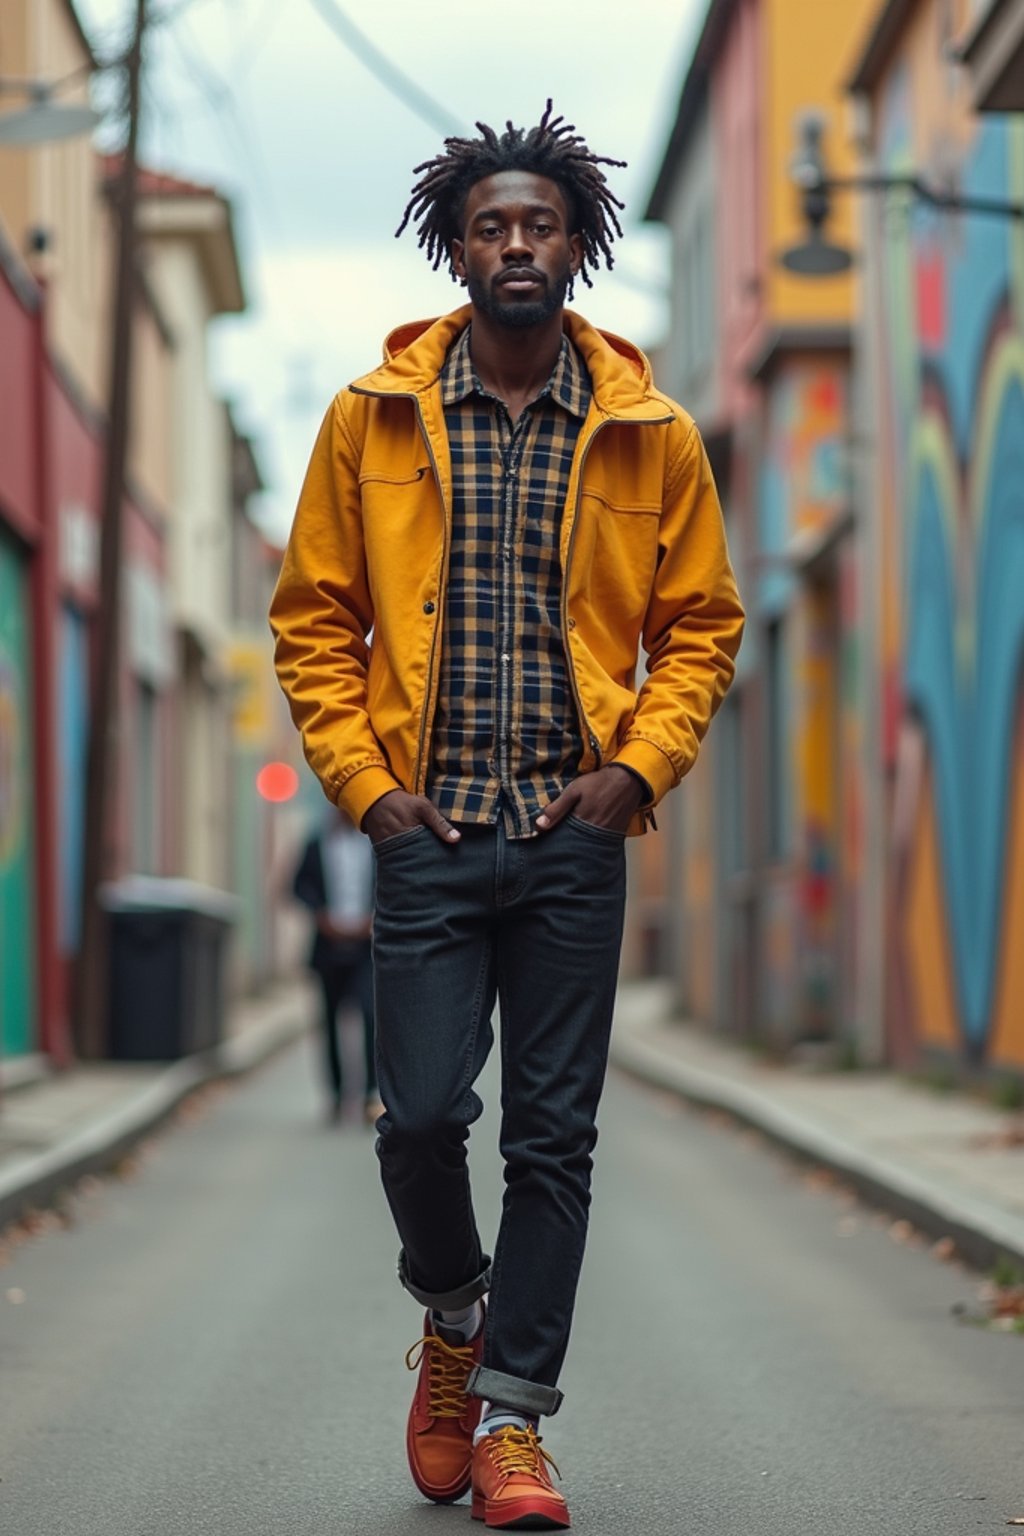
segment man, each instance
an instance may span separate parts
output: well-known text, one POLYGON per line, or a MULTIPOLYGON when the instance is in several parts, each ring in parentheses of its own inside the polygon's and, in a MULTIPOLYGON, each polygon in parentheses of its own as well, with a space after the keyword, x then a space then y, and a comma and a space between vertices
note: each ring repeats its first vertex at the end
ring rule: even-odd
POLYGON ((398 233, 414 217, 427 258, 467 286, 470 304, 439 320, 404 326, 387 339, 384 364, 335 397, 313 453, 272 609, 279 675, 314 771, 373 841, 378 866, 374 946, 382 1119, 377 1146, 384 1187, 400 1236, 400 1281, 427 1310, 406 1444, 412 1475, 427 1498, 451 1502, 472 1486, 472 1514, 491 1528, 569 1526, 536 1426, 555 1410, 585 1242, 596 1112, 606 1066, 624 903, 624 835, 644 830, 655 804, 686 772, 731 679, 743 623, 711 474, 697 430, 683 411, 654 388, 642 353, 562 309, 574 279, 607 262, 620 223, 598 158, 550 106, 536 128, 446 141, 445 152, 424 165, 398 233), (505 1197, 493 1262, 482 1250, 471 1203, 465 1143, 482 1106, 472 1087, 488 1054, 495 1001, 500 1001, 505 1197), (637 693, 634 675, 642 639, 649 674, 637 693))
POLYGON ((293 882, 294 896, 312 912, 316 925, 308 964, 319 978, 322 996, 321 1018, 324 1072, 329 1096, 328 1118, 335 1123, 342 1119, 344 1083, 338 1016, 342 1004, 351 1002, 359 1008, 363 1022, 364 1117, 373 1124, 382 1112, 376 1082, 371 943, 373 896, 372 852, 346 812, 336 806, 329 823, 306 842, 293 882))

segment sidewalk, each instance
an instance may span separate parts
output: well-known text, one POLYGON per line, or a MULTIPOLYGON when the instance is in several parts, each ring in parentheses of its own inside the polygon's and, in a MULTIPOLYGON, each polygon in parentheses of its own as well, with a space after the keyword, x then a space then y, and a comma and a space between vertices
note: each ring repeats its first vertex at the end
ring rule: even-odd
POLYGON ((307 983, 299 979, 278 984, 260 997, 237 1002, 230 1011, 223 1042, 215 1053, 167 1064, 110 1062, 83 1065, 61 1074, 45 1074, 21 1086, 6 1088, 0 1101, 0 1227, 30 1209, 46 1204, 84 1175, 114 1166, 131 1146, 170 1115, 190 1092, 207 1082, 246 1073, 306 1032, 314 1018, 314 994, 307 983))
POLYGON ((935 1238, 950 1238, 968 1261, 989 1269, 1002 1254, 1024 1265, 1024 1116, 999 1111, 960 1093, 936 1093, 887 1072, 830 1072, 764 1063, 740 1047, 670 1018, 671 997, 662 983, 632 983, 620 988, 613 1035, 612 1062, 628 1073, 697 1104, 720 1108, 794 1153, 835 1170, 866 1199, 905 1218, 935 1238))

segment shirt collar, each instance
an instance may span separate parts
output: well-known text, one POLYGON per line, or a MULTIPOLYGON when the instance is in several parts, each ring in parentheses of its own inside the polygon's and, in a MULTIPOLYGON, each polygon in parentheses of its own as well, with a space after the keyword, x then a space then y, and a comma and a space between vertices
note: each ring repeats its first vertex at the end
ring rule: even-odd
MULTIPOLYGON (((585 368, 577 351, 563 333, 558 357, 549 380, 536 398, 541 399, 549 396, 571 414, 581 418, 587 414, 590 390, 585 368)), ((441 372, 442 400, 445 406, 455 404, 473 393, 489 398, 473 368, 470 350, 470 325, 462 330, 449 351, 441 372)))

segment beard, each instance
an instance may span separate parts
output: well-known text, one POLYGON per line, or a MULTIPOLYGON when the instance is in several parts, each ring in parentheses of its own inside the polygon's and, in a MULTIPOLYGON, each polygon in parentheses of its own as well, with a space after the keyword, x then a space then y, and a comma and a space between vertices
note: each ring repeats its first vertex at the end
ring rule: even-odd
POLYGON ((467 275, 468 294, 474 306, 490 319, 508 328, 519 329, 539 325, 560 311, 564 304, 572 270, 567 263, 564 270, 548 281, 540 297, 529 302, 503 299, 501 285, 496 279, 489 284, 479 277, 467 275))

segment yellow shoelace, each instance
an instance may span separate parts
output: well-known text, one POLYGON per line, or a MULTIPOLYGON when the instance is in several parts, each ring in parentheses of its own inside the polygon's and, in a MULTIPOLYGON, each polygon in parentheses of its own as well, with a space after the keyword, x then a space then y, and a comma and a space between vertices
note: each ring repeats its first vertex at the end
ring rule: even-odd
POLYGON ((475 1363, 472 1345, 454 1347, 436 1335, 427 1335, 412 1346, 405 1356, 408 1370, 416 1370, 422 1361, 425 1350, 429 1349, 428 1366, 428 1412, 432 1418, 459 1418, 466 1411, 466 1384, 470 1371, 475 1363))
POLYGON ((522 1429, 512 1426, 503 1426, 487 1437, 487 1448, 498 1471, 503 1474, 524 1473, 534 1476, 543 1475, 542 1462, 548 1463, 560 1477, 560 1470, 554 1460, 542 1446, 541 1440, 532 1426, 522 1429))

